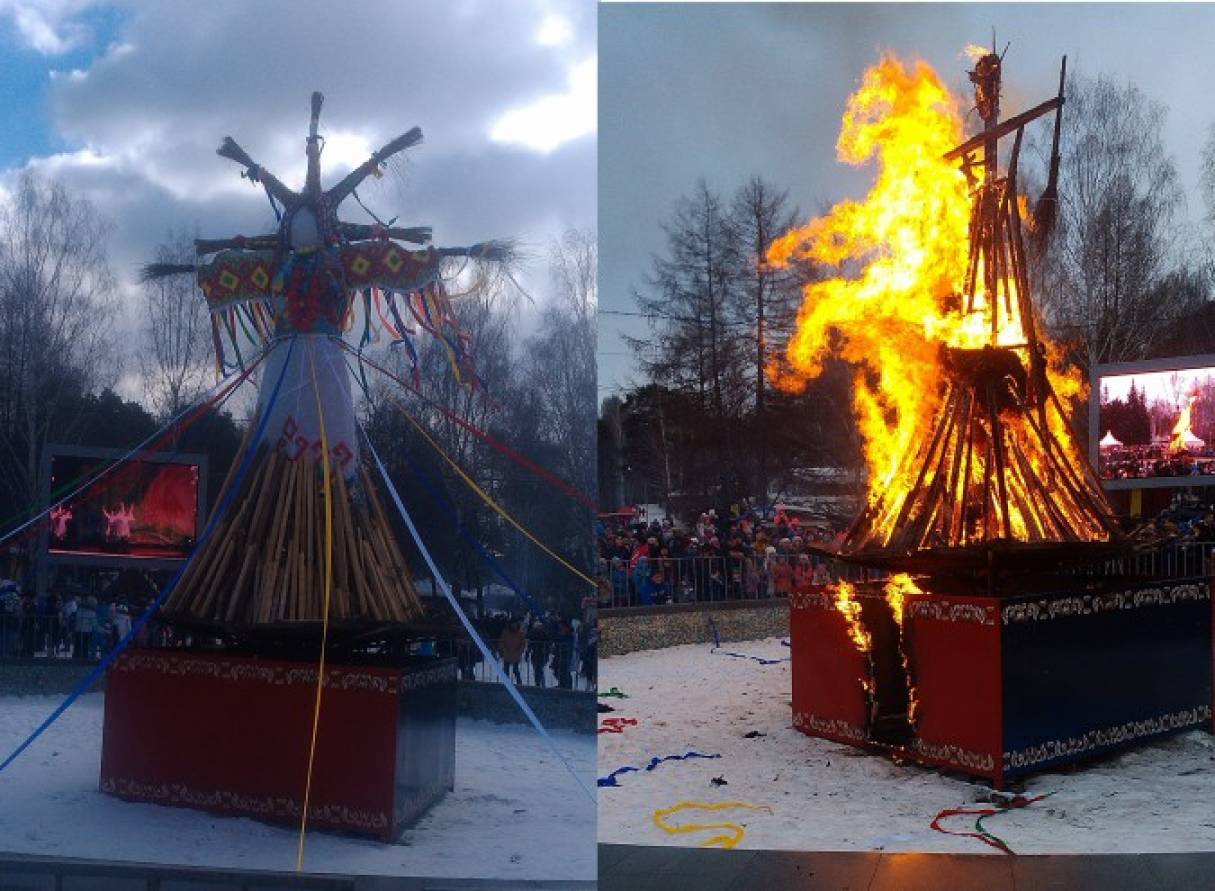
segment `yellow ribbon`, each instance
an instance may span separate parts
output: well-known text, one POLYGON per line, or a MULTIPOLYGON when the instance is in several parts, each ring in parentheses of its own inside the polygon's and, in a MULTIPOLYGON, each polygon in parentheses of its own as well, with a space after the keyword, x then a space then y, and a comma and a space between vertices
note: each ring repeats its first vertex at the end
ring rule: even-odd
POLYGON ((773 813, 772 808, 766 805, 756 805, 741 801, 731 801, 715 803, 684 801, 654 812, 653 821, 657 827, 670 834, 681 834, 720 829, 728 830, 729 834, 724 833, 713 835, 699 845, 702 847, 711 847, 719 844, 722 848, 733 848, 742 840, 746 833, 745 828, 740 824, 728 821, 716 823, 687 823, 679 825, 670 825, 664 821, 676 813, 688 810, 702 810, 712 812, 735 809, 745 809, 773 813))
POLYGON ((318 733, 329 618, 332 577, 333 513, 329 447, 313 354, 310 348, 309 361, 320 429, 325 515, 324 571, 322 637, 314 711, 311 733, 305 794, 301 816, 300 832, 297 851, 296 872, 301 872, 303 867, 306 828, 315 753, 318 733))
POLYGON ((460 466, 456 461, 447 454, 412 416, 399 400, 392 399, 405 417, 419 433, 452 468, 471 489, 490 507, 543 551, 571 572, 591 586, 597 588, 596 581, 578 569, 544 544, 492 499, 460 466))

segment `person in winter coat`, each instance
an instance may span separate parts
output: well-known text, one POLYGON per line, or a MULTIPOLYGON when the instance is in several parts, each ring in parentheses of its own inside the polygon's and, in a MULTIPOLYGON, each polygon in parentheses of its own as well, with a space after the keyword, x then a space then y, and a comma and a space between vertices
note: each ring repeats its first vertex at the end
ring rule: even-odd
POLYGON ((512 620, 501 634, 498 647, 502 660, 505 674, 510 678, 513 672, 513 678, 516 684, 522 684, 520 669, 520 663, 527 645, 527 635, 522 629, 519 620, 512 620))
POLYGON ((75 614, 73 658, 80 659, 88 659, 92 657, 92 640, 97 627, 97 601, 95 597, 89 596, 80 603, 75 614))
POLYGON ((572 627, 568 621, 561 621, 557 638, 553 650, 552 667, 557 679, 557 687, 563 689, 572 689, 572 677, 571 672, 574 653, 575 639, 572 627))
POLYGON ((774 560, 772 567, 772 584, 774 592, 777 597, 789 597, 792 592, 793 584, 793 571, 792 566, 786 555, 774 560))
POLYGON ((529 652, 530 661, 533 671, 533 684, 538 687, 545 688, 545 667, 549 656, 548 636, 541 622, 537 620, 532 625, 528 634, 529 652))

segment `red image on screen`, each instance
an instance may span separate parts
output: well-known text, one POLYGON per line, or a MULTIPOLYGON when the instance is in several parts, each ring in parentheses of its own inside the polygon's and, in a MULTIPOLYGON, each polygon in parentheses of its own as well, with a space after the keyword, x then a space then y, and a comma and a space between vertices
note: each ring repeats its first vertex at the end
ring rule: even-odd
MULTIPOLYGON (((193 547, 197 534, 199 469, 196 464, 137 461, 126 462, 80 493, 53 505, 49 519, 49 551, 53 554, 67 554, 169 559, 185 558, 193 547)), ((106 459, 56 455, 51 462, 51 490, 73 489, 77 480, 86 480, 110 463, 106 459)))

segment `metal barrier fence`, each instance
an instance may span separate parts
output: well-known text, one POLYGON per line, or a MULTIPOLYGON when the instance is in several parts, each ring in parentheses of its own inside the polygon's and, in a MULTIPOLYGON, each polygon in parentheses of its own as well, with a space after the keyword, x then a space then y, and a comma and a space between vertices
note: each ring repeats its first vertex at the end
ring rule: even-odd
MULTIPOLYGON (((723 557, 641 558, 633 568, 620 558, 600 562, 600 606, 610 608, 786 597, 794 587, 807 583, 826 584, 843 580, 854 582, 884 579, 887 573, 828 558, 806 555, 778 555, 771 557, 723 557)), ((1209 577, 1215 544, 1208 542, 1186 542, 1129 554, 1072 570, 1075 574, 1125 576, 1150 579, 1175 580, 1209 577)))
POLYGON ((854 582, 884 578, 886 573, 834 560, 806 555, 776 555, 769 557, 720 557, 642 558, 631 569, 626 561, 615 558, 601 572, 601 607, 622 607, 786 597, 797 586, 811 583, 824 584, 845 580, 854 582))
MULTIPOLYGON (((11 662, 72 661, 97 662, 119 641, 119 633, 110 625, 89 619, 79 631, 76 622, 54 615, 0 615, 0 661, 11 662)), ((595 661, 586 659, 573 643, 545 640, 529 641, 518 664, 509 668, 511 679, 521 686, 563 688, 577 690, 593 690, 595 682, 595 661)), ((484 660, 478 648, 469 639, 437 639, 417 644, 439 656, 457 657, 461 679, 498 683, 497 673, 484 660)), ((171 627, 151 623, 136 642, 139 646, 171 648, 184 643, 173 635, 171 627)), ((502 665, 498 640, 486 640, 487 644, 502 665)))

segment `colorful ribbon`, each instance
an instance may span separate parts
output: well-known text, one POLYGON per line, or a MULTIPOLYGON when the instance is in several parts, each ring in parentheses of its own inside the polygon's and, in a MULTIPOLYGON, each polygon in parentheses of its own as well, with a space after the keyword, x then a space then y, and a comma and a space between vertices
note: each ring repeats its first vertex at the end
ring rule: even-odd
POLYGON ((455 459, 451 458, 433 438, 427 433, 425 429, 404 407, 399 401, 391 398, 404 416, 424 440, 435 450, 463 481, 482 501, 544 552, 569 571, 592 587, 597 589, 597 582, 592 578, 578 569, 542 542, 483 490, 463 469, 455 459))
MULTIPOLYGON (((407 451, 400 454, 410 471, 416 475, 423 488, 434 502, 445 511, 460 535, 486 562, 492 572, 526 602, 534 614, 542 618, 548 618, 549 612, 522 588, 469 530, 461 523, 455 507, 438 486, 432 485, 434 481, 426 470, 409 459, 407 451)), ((365 393, 370 399, 370 393, 364 388, 365 393)), ((331 367, 336 376, 337 371, 331 367)))
MULTIPOLYGON (((440 404, 422 394, 418 389, 416 383, 411 385, 400 377, 368 358, 360 356, 359 360, 415 394, 426 404, 437 410, 454 423, 521 466, 540 476, 595 513, 599 510, 597 504, 574 486, 515 450, 486 433, 440 404)), ((349 345, 339 342, 346 351, 358 355, 349 345)))
POLYGON ((597 730, 597 734, 610 733, 619 734, 623 733, 626 726, 636 726, 640 723, 637 719, 616 717, 603 719, 603 722, 597 730))
POLYGON ((678 825, 670 825, 666 822, 667 818, 677 813, 688 810, 703 810, 713 812, 736 809, 763 811, 769 814, 773 813, 772 807, 765 805, 756 805, 741 801, 732 801, 713 803, 690 801, 683 801, 672 806, 654 811, 653 822, 657 827, 670 834, 684 834, 707 830, 726 829, 730 834, 719 834, 711 836, 698 846, 704 848, 718 845, 727 849, 733 848, 745 837, 746 831, 742 825, 729 821, 717 823, 689 823, 678 825))
POLYGON ((718 759, 723 757, 719 754, 705 754, 693 751, 680 755, 654 756, 645 767, 637 767, 629 765, 619 768, 608 775, 597 779, 597 786, 602 787, 619 787, 617 777, 627 773, 644 771, 649 772, 657 768, 660 764, 674 760, 680 761, 694 759, 718 759))
POLYGON ((322 456, 323 499, 325 515, 323 564, 324 570, 322 631, 313 718, 311 730, 304 797, 297 851, 296 872, 302 872, 303 866, 307 819, 314 765, 323 687, 333 569, 332 555, 333 549, 333 493, 330 463, 330 453, 322 401, 320 395, 313 353, 310 349, 308 356, 319 425, 322 456))
POLYGON ((985 818, 1001 814, 1013 809, 1023 808, 1042 800, 1055 793, 1051 792, 1029 798, 1018 796, 1014 797, 1005 805, 992 808, 954 808, 942 810, 933 820, 930 825, 932 829, 943 834, 974 838, 1011 856, 1014 852, 1005 841, 986 830, 981 823, 985 818), (975 831, 971 832, 945 829, 940 823, 952 816, 976 816, 975 831))
POLYGON ((752 655, 736 653, 712 648, 710 653, 737 658, 753 660, 763 665, 768 665, 777 664, 790 661, 791 657, 785 657, 778 659, 767 659, 752 655))

